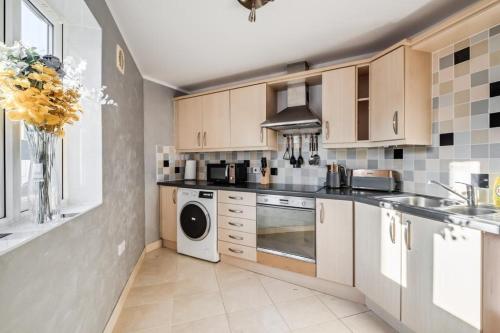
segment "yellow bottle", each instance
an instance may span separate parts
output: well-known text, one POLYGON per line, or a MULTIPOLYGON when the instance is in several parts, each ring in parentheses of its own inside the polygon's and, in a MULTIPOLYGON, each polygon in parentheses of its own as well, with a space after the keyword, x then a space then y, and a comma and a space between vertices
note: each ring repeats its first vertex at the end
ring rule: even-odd
POLYGON ((496 177, 496 178, 493 189, 493 202, 496 207, 500 208, 500 176, 498 177, 496 177))

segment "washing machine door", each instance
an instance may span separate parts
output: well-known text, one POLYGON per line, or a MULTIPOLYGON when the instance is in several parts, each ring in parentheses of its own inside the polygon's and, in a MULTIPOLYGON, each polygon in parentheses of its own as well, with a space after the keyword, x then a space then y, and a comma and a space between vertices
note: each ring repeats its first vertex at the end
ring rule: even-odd
POLYGON ((180 225, 183 232, 186 237, 192 240, 198 241, 202 240, 206 237, 209 232, 210 228, 210 217, 207 211, 204 206, 197 202, 192 201, 187 203, 182 209, 180 215, 180 225))

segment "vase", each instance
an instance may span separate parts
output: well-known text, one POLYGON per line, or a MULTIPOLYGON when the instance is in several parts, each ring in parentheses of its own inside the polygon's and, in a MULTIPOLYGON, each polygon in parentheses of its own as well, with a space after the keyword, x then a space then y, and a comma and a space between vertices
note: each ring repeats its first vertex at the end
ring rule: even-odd
POLYGON ((56 151, 59 139, 58 135, 41 130, 34 126, 24 123, 26 135, 30 152, 29 185, 29 202, 33 218, 35 223, 40 224, 57 221, 60 216, 60 206, 61 202, 56 165, 56 151))

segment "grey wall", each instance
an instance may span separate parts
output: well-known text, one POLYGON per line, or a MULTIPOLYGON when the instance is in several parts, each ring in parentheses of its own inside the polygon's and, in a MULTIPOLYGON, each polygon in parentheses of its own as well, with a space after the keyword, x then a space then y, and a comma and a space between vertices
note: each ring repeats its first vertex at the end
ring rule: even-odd
POLYGON ((143 124, 143 80, 117 28, 104 0, 85 0, 102 27, 103 39, 103 85, 108 86, 108 93, 119 103, 119 108, 103 107, 103 205, 96 209, 46 234, 11 252, 0 257, 0 332, 18 333, 67 332, 97 333, 102 331, 132 270, 144 247, 144 147, 143 124), (126 53, 126 72, 124 76, 116 70, 115 61, 116 43, 120 43, 126 53), (123 239, 127 242, 126 250, 120 258, 117 254, 117 246, 123 239))
POLYGON ((144 149, 145 171, 145 235, 146 245, 160 239, 159 231, 159 190, 156 184, 157 179, 156 174, 157 170, 156 157, 156 145, 161 145, 170 146, 175 144, 174 129, 174 117, 173 98, 177 93, 177 91, 150 81, 144 80, 144 149))

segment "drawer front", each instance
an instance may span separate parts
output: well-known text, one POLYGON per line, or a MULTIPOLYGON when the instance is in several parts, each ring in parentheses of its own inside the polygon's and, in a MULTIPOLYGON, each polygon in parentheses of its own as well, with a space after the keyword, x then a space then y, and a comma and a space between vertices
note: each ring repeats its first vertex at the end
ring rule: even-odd
POLYGON ((224 241, 236 244, 252 247, 256 248, 256 234, 253 234, 220 228, 218 230, 218 238, 220 241, 224 241))
POLYGON ((231 217, 241 218, 253 220, 256 220, 256 207, 239 205, 230 204, 222 203, 218 203, 218 214, 221 215, 231 217))
POLYGON ((221 241, 218 242, 219 252, 222 254, 256 262, 257 253, 256 252, 256 248, 239 245, 221 241))
POLYGON ((237 218, 220 215, 218 217, 218 223, 219 227, 230 230, 238 231, 247 233, 256 234, 256 221, 252 220, 237 218))
POLYGON ((241 205, 252 206, 256 207, 256 193, 241 192, 231 191, 218 191, 218 198, 219 202, 224 203, 241 205))

